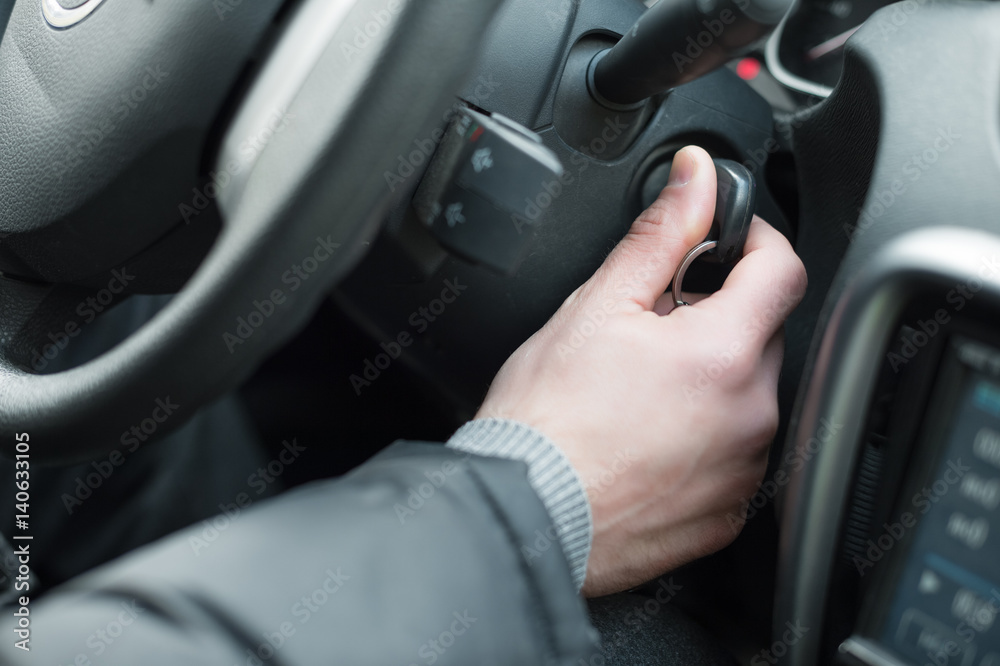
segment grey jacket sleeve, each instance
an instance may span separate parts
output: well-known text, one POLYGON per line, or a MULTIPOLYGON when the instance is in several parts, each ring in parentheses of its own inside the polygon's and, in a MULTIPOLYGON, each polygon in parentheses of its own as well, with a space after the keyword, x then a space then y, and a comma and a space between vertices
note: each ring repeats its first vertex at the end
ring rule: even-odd
MULTIPOLYGON (((593 524, 589 502, 584 485, 564 453, 542 433, 520 422, 490 418, 471 421, 458 430, 448 443, 449 447, 480 455, 524 461, 528 466, 528 479, 545 506, 553 523, 541 536, 543 544, 546 540, 558 540, 569 563, 577 589, 582 589, 586 573, 593 532, 593 524)), ((538 552, 533 549, 525 546, 523 553, 529 562, 538 552)))
POLYGON ((429 444, 398 443, 342 479, 315 484, 249 508, 241 508, 238 496, 220 515, 76 579, 30 604, 30 654, 15 648, 11 614, 4 613, 0 664, 218 665, 391 664, 577 664, 596 655, 596 641, 560 543, 544 538, 552 518, 530 484, 526 464, 429 444))

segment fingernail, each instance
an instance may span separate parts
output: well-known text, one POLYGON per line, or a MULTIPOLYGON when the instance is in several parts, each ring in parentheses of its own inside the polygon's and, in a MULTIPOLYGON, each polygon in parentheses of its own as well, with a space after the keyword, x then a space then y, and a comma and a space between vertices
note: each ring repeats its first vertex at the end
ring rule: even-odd
POLYGON ((673 159, 668 184, 669 187, 680 187, 689 183, 692 179, 695 167, 695 161, 685 148, 677 152, 673 159))

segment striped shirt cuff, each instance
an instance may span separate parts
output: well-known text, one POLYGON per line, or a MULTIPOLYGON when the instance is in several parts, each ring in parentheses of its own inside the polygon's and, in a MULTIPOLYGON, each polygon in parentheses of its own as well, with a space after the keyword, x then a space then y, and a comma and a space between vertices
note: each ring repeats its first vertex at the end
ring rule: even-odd
POLYGON ((489 418, 470 421, 458 430, 447 443, 448 447, 478 455, 522 461, 528 465, 528 479, 548 512, 560 544, 567 560, 578 591, 582 588, 586 573, 593 532, 591 509, 584 485, 564 453, 546 436, 527 425, 515 421, 489 418))

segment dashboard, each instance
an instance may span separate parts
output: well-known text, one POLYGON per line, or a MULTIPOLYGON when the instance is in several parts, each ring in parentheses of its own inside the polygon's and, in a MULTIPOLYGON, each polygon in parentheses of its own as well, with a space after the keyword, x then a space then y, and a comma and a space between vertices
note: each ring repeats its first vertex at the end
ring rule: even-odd
POLYGON ((1000 504, 1000 350, 962 336, 950 341, 935 384, 917 448, 894 513, 851 560, 860 575, 877 572, 859 623, 862 637, 846 643, 843 651, 865 663, 926 663, 968 666, 1000 664, 1000 632, 993 631, 1000 604, 1000 560, 995 556, 999 529, 995 512, 1000 504), (864 657, 884 651, 881 662, 864 657), (875 564, 884 559, 887 565, 878 574, 875 564))
POLYGON ((786 499, 778 615, 820 629, 792 648, 791 664, 838 664, 849 666, 1000 666, 1000 560, 997 556, 1000 528, 1000 340, 995 325, 1000 296, 995 256, 1000 256, 1000 241, 993 235, 952 226, 939 226, 906 233, 880 247, 840 300, 819 353, 814 379, 804 402, 796 439, 801 442, 825 423, 833 433, 792 483, 786 499))
MULTIPOLYGON (((786 621, 811 627, 780 662, 792 666, 839 664, 991 666, 999 662, 997 615, 1000 606, 996 511, 999 470, 996 457, 1000 284, 995 185, 999 177, 996 84, 1000 75, 1000 5, 988 1, 914 2, 879 8, 847 41, 835 93, 793 118, 804 125, 792 133, 800 185, 800 234, 796 246, 823 301, 793 413, 785 456, 808 461, 800 471, 791 470, 782 508, 777 592, 771 634, 778 637, 786 621), (839 427, 810 459, 808 447, 831 422, 839 427), (820 260, 822 249, 847 243, 839 262, 820 260), (935 162, 915 179, 906 174, 913 159, 935 162), (943 128, 967 138, 949 147, 937 140, 943 128), (860 179, 868 185, 860 197, 843 185, 860 179)), ((799 51, 852 26, 825 18, 823 30, 802 38, 799 51)), ((833 75, 806 69, 817 85, 833 82, 833 75)), ((793 26, 802 7, 783 26, 793 26)))

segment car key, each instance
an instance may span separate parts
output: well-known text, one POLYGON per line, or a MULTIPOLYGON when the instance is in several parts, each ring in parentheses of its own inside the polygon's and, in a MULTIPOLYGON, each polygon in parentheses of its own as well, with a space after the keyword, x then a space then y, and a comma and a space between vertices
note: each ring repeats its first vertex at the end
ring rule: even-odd
POLYGON ((705 256, 705 260, 713 260, 723 264, 736 263, 742 256, 743 248, 756 207, 756 185, 754 177, 746 167, 734 161, 716 158, 717 188, 716 207, 711 229, 706 240, 718 240, 718 245, 713 253, 705 256))
POLYGON ((756 207, 756 183, 750 171, 740 164, 730 160, 716 159, 717 187, 716 206, 711 229, 705 240, 687 253, 676 270, 673 281, 673 298, 676 306, 689 305, 682 299, 682 284, 685 273, 692 263, 700 257, 721 264, 734 264, 742 257, 743 250, 756 207))

